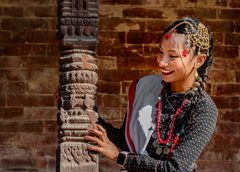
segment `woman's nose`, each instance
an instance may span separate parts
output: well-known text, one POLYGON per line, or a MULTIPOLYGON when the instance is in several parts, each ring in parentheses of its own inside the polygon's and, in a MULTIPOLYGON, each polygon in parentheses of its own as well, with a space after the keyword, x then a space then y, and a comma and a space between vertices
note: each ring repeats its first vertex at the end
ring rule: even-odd
POLYGON ((157 60, 157 61, 159 65, 159 67, 167 67, 168 65, 168 61, 166 57, 163 56, 159 57, 158 55, 157 60))

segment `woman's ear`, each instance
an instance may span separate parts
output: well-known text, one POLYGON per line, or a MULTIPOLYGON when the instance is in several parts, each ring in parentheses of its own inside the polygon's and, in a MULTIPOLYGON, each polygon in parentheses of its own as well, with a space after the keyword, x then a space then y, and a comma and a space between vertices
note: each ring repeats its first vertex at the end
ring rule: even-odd
POLYGON ((201 54, 199 55, 198 55, 194 58, 196 58, 196 63, 195 61, 194 67, 199 68, 203 65, 207 57, 206 54, 201 54))

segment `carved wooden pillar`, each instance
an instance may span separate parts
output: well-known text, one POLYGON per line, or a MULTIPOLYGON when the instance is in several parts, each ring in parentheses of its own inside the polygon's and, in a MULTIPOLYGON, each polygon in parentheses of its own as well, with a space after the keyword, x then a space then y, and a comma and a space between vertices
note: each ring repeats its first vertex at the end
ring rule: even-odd
POLYGON ((60 65, 60 79, 58 109, 58 131, 59 145, 57 151, 57 158, 56 165, 57 172, 98 172, 98 155, 87 150, 87 144, 83 137, 91 126, 95 124, 97 117, 97 113, 94 111, 96 94, 96 85, 98 77, 96 72, 97 68, 95 54, 97 44, 98 22, 98 0, 58 0, 58 33, 60 52, 61 56, 59 61, 60 65))

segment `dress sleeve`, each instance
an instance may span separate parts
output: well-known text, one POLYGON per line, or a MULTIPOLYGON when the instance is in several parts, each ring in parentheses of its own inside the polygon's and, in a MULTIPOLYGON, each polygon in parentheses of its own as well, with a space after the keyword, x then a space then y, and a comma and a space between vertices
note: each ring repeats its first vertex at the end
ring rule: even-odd
POLYGON ((125 131, 126 115, 125 118, 121 127, 119 128, 114 128, 112 124, 108 123, 103 119, 99 116, 98 121, 97 123, 103 126, 104 129, 105 127, 108 136, 111 141, 119 148, 124 151, 129 151, 126 140, 125 139, 125 131))
POLYGON ((163 161, 154 159, 146 155, 140 155, 128 154, 127 160, 124 166, 126 169, 132 172, 136 171, 140 172, 142 171, 146 172, 150 171, 163 172, 172 172, 179 171, 183 172, 187 171, 191 171, 194 169, 194 165, 204 148, 210 140, 215 130, 217 118, 217 109, 215 105, 211 100, 207 100, 207 102, 198 103, 195 111, 192 117, 189 121, 186 128, 185 132, 180 138, 178 145, 174 149, 170 155, 169 158, 163 161))

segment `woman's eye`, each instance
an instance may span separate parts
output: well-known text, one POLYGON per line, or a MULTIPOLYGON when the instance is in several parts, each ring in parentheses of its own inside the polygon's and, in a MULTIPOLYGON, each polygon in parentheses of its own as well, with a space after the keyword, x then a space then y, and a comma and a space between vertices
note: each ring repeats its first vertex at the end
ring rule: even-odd
POLYGON ((170 55, 170 58, 178 58, 180 56, 176 56, 170 55))

